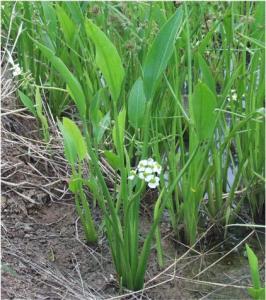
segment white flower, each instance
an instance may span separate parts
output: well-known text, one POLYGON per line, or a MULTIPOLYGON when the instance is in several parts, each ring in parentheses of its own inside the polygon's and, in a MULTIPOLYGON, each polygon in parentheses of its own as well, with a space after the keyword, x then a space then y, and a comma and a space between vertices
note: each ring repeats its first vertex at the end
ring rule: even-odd
POLYGON ((155 162, 152 158, 148 158, 147 163, 149 166, 153 166, 153 165, 155 162))
POLYGON ((157 173, 160 174, 161 172, 162 167, 161 166, 158 162, 155 161, 151 158, 150 158, 147 160, 148 164, 148 168, 149 166, 152 170, 152 171, 157 173))
POLYGON ((156 162, 155 163, 153 169, 153 171, 159 174, 161 173, 162 168, 160 164, 156 162))
POLYGON ((237 101, 238 95, 237 97, 237 93, 235 89, 231 89, 231 98, 233 101, 237 101))
POLYGON ((150 180, 152 180, 155 176, 152 174, 150 174, 146 176, 145 179, 146 182, 150 182, 150 180))
POLYGON ((237 94, 235 93, 233 94, 232 95, 232 99, 233 101, 237 101, 237 94))
POLYGON ((144 172, 148 174, 152 174, 153 173, 153 169, 149 167, 146 167, 144 171, 144 172))
POLYGON ((138 173, 139 178, 143 180, 145 179, 144 173, 143 172, 139 172, 141 173, 138 173))
POLYGON ((148 164, 148 160, 141 160, 138 165, 140 167, 149 165, 148 164))
POLYGON ((235 89, 231 89, 231 95, 226 97, 226 98, 229 102, 232 101, 237 101, 238 96, 236 90, 235 89))
POLYGON ((157 187, 159 184, 159 177, 155 176, 151 176, 150 178, 149 176, 148 186, 153 189, 157 187))
MULTIPOLYGON (((146 177, 152 174, 152 172, 147 172, 147 169, 146 168, 143 172, 139 172, 138 176, 139 176, 140 179, 145 180, 146 180, 146 177)), ((149 171, 151 169, 148 170, 149 171)))
POLYGON ((14 77, 19 75, 23 72, 22 71, 17 63, 16 65, 15 63, 13 70, 13 75, 14 77))
POLYGON ((134 179, 136 175, 136 171, 135 170, 131 170, 130 173, 130 175, 128 177, 129 180, 133 180, 134 179))
POLYGON ((141 172, 145 171, 146 168, 148 164, 148 160, 141 160, 138 165, 138 167, 137 167, 139 172, 141 172))

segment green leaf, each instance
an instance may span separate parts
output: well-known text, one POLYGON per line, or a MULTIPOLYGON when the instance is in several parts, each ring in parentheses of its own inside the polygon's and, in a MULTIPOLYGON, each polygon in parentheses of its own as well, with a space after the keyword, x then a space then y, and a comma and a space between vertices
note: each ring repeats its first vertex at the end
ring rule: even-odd
POLYGON ((248 257, 251 274, 252 282, 254 290, 255 289, 259 289, 261 288, 260 283, 260 279, 259 270, 258 261, 257 257, 251 248, 246 243, 246 249, 248 257))
POLYGON ((224 20, 223 18, 223 23, 226 35, 225 34, 228 43, 232 43, 233 39, 233 35, 234 31, 233 26, 233 18, 231 13, 230 8, 227 10, 228 12, 229 13, 225 12, 224 20))
POLYGON ((18 89, 18 93, 21 100, 24 106, 29 109, 29 110, 34 116, 38 115, 36 113, 35 105, 34 107, 34 102, 27 96, 22 92, 19 90, 18 89))
POLYGON ((107 161, 111 166, 114 170, 115 170, 119 169, 120 165, 120 161, 119 156, 110 151, 104 151, 104 155, 107 161))
POLYGON ((119 55, 115 47, 105 34, 105 33, 100 30, 100 28, 93 24, 91 20, 87 20, 85 25, 87 34, 94 44, 96 48, 96 64, 101 71, 105 79, 110 90, 111 95, 113 100, 117 101, 120 94, 122 84, 124 77, 124 69, 119 55))
POLYGON ((122 145, 124 142, 124 138, 125 124, 126 114, 126 110, 124 107, 120 112, 118 116, 118 118, 117 122, 113 128, 112 134, 113 138, 114 144, 115 145, 117 150, 119 149, 119 145, 117 136, 117 132, 116 128, 118 125, 119 135, 119 140, 122 145))
POLYGON ((59 58, 48 48, 37 41, 33 40, 41 51, 44 56, 49 60, 54 68, 59 72, 61 76, 68 86, 71 92, 71 96, 72 96, 75 103, 76 104, 82 119, 85 119, 86 113, 86 105, 85 96, 83 92, 82 88, 79 82, 76 78, 69 70, 60 58, 59 58))
POLYGON ((67 14, 64 10, 60 5, 57 5, 56 7, 56 11, 57 15, 60 25, 62 31, 64 35, 66 41, 69 46, 73 47, 75 43, 75 38, 74 40, 75 33, 77 29, 75 25, 67 14))
POLYGON ((216 117, 215 111, 216 105, 216 98, 209 88, 205 84, 200 82, 196 86, 193 94, 191 103, 192 107, 190 109, 193 121, 194 121, 195 129, 198 137, 200 141, 210 139, 213 135, 216 117))
POLYGON ((146 100, 144 92, 143 83, 142 79, 140 77, 134 84, 130 92, 128 103, 128 118, 131 125, 135 128, 141 128, 143 123, 145 111, 146 100))
POLYGON ((214 77, 211 71, 204 58, 198 53, 198 61, 201 72, 202 72, 203 82, 206 83, 210 90, 215 94, 216 92, 214 77))
POLYGON ((76 24, 76 25, 80 26, 84 26, 84 16, 80 6, 80 2, 66 1, 65 4, 66 5, 68 10, 70 13, 73 20, 76 24))
POLYGON ((164 25, 155 39, 148 53, 144 63, 143 70, 143 77, 145 94, 148 101, 151 99, 155 91, 156 86, 159 82, 160 77, 166 68, 169 60, 172 55, 177 34, 182 22, 182 17, 183 13, 180 7, 176 12, 164 25))
POLYGON ((87 149, 86 144, 80 131, 76 124, 71 120, 67 118, 63 117, 63 125, 59 120, 58 122, 60 130, 62 133, 64 140, 64 144, 65 156, 71 165, 73 166, 77 160, 77 159, 82 160, 86 157, 87 153, 87 149))
POLYGON ((43 2, 42 0, 41 4, 43 9, 44 17, 46 18, 44 18, 48 31, 48 33, 50 37, 53 41, 55 41, 57 37, 57 20, 55 11, 52 4, 48 2, 43 2))

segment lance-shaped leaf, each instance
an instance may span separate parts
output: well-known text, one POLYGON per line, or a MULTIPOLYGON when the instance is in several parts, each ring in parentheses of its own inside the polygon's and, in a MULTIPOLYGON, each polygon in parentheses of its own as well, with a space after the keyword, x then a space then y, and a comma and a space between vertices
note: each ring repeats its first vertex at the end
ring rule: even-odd
POLYGON ((71 165, 73 166, 77 160, 77 159, 82 160, 86 157, 87 151, 86 144, 81 133, 79 128, 77 126, 73 121, 69 119, 64 117, 63 119, 63 123, 59 122, 58 120, 59 127, 64 139, 64 146, 65 156, 71 165))
POLYGON ((259 268, 258 259, 257 257, 251 248, 246 243, 246 249, 249 263, 251 274, 252 282, 253 286, 255 289, 259 289, 261 286, 260 281, 259 268))
POLYGON ((37 116, 36 109, 33 101, 27 96, 22 92, 19 90, 18 89, 18 93, 21 100, 25 107, 27 107, 31 113, 35 116, 37 116))
POLYGON ((198 60, 199 66, 202 73, 202 77, 205 84, 206 83, 210 89, 213 93, 216 93, 216 90, 214 77, 208 65, 203 57, 202 57, 199 52, 197 56, 198 60))
POLYGON ((96 49, 96 64, 101 71, 105 79, 110 91, 113 100, 117 101, 120 94, 122 84, 124 76, 124 69, 119 55, 116 48, 105 34, 105 33, 100 30, 100 28, 93 24, 91 20, 87 20, 85 25, 87 34, 94 44, 96 49))
POLYGON ((41 2, 42 8, 43 8, 44 18, 44 23, 47 28, 48 32, 48 34, 53 42, 54 41, 55 41, 57 37, 57 21, 55 9, 53 7, 52 3, 46 2, 41 2))
POLYGON ((216 115, 215 110, 217 104, 215 95, 211 91, 205 84, 200 82, 196 86, 193 94, 191 103, 192 107, 190 109, 192 117, 195 127, 197 135, 200 141, 208 139, 212 137, 214 129, 216 119, 216 115))
POLYGON ((182 8, 179 8, 176 12, 164 25, 155 39, 149 51, 145 60, 143 68, 144 84, 145 93, 147 100, 151 99, 155 91, 157 85, 162 74, 166 68, 168 62, 172 55, 177 34, 182 22, 182 8))
POLYGON ((79 111, 81 118, 84 119, 86 114, 86 107, 85 96, 83 92, 82 88, 79 82, 76 78, 69 70, 67 67, 60 58, 55 55, 50 49, 38 42, 38 41, 34 40, 37 46, 41 51, 44 56, 49 60, 54 68, 59 72, 61 77, 66 83, 67 84, 70 91, 70 95, 71 95, 79 111))
POLYGON ((130 124, 135 128, 141 128, 143 123, 145 111, 146 98, 144 93, 143 82, 141 78, 139 78, 134 84, 130 92, 128 103, 128 116, 130 124))
POLYGON ((56 8, 56 12, 60 25, 62 31, 64 35, 66 41, 69 46, 74 47, 75 39, 74 39, 77 28, 71 19, 67 14, 63 8, 59 5, 57 5, 56 8))

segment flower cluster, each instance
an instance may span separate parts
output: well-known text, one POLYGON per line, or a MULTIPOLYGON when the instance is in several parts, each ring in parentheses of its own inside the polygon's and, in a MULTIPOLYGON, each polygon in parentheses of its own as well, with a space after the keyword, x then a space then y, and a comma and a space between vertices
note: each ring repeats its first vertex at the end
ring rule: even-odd
POLYGON ((157 187, 159 184, 159 175, 161 174, 162 168, 160 164, 152 159, 153 158, 149 158, 149 159, 140 161, 136 169, 137 170, 132 170, 130 171, 130 175, 127 179, 132 180, 137 176, 141 179, 148 183, 148 186, 153 189, 157 187))

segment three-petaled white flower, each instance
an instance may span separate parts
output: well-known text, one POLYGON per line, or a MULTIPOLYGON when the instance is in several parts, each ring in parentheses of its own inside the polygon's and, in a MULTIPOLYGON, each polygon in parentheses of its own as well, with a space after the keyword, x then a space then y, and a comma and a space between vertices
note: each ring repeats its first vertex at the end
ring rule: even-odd
POLYGON ((148 182, 148 186, 153 189, 154 189, 155 187, 156 189, 159 184, 159 177, 152 175, 148 176, 147 175, 146 181, 148 182))
POLYGON ((139 163, 137 168, 139 172, 144 172, 148 164, 148 160, 141 160, 139 163))
POLYGON ((156 162, 154 162, 153 168, 154 172, 155 172, 160 175, 162 169, 161 165, 156 162))
POLYGON ((146 177, 153 173, 152 169, 148 167, 142 171, 138 173, 139 178, 143 180, 146 180, 146 177))

